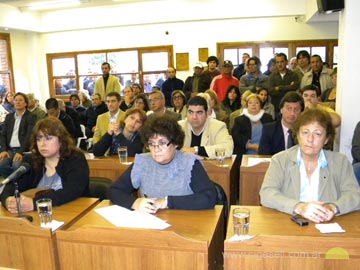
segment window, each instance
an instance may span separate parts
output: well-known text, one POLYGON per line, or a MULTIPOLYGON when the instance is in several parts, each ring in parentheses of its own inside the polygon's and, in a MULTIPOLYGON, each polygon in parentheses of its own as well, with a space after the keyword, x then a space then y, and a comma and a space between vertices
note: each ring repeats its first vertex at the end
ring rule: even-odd
POLYGON ((8 34, 0 33, 0 96, 1 102, 6 92, 9 91, 15 92, 14 86, 12 65, 11 53, 10 42, 10 35, 8 34))
POLYGON ((76 93, 82 89, 88 90, 89 94, 93 94, 95 81, 98 77, 102 76, 101 65, 104 62, 108 62, 111 66, 111 73, 119 78, 122 91, 125 86, 136 82, 143 86, 145 92, 150 92, 152 86, 154 86, 158 80, 164 76, 168 66, 171 66, 173 61, 173 50, 172 46, 162 46, 160 47, 150 47, 112 50, 77 52, 49 54, 47 56, 50 96, 55 96, 64 98, 71 94, 76 93))
POLYGON ((309 55, 317 54, 321 56, 324 62, 328 62, 331 67, 336 66, 338 62, 338 53, 337 40, 315 40, 317 41, 308 40, 306 41, 295 41, 267 42, 221 43, 217 43, 217 49, 220 56, 219 62, 221 63, 225 60, 231 60, 235 66, 243 62, 241 58, 243 52, 247 52, 251 56, 255 55, 259 57, 262 63, 262 72, 266 71, 266 66, 268 62, 276 53, 283 52, 290 58, 296 56, 297 52, 301 50, 306 50, 311 54, 309 55))

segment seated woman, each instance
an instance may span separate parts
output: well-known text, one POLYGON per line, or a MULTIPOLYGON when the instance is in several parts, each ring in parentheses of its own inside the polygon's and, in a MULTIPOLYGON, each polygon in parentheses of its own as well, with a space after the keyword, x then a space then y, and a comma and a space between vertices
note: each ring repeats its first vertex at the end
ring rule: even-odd
POLYGON ((150 150, 150 153, 136 155, 134 163, 113 185, 110 189, 110 198, 113 203, 127 208, 143 212, 154 213, 159 209, 169 208, 182 209, 209 209, 214 207, 216 200, 216 194, 214 186, 210 180, 199 158, 195 155, 180 151, 183 145, 185 135, 177 121, 167 116, 161 116, 154 119, 146 124, 141 133, 143 141, 150 150), (131 195, 137 188, 141 197, 136 198, 131 195))
MULTIPOLYGON (((33 130, 31 141, 31 154, 24 156, 23 163, 29 164, 30 170, 18 180, 20 192, 27 191, 28 196, 21 194, 21 208, 23 212, 32 211, 36 209, 35 201, 41 198, 51 198, 53 206, 58 206, 76 199, 81 196, 87 196, 89 192, 89 167, 84 155, 74 144, 73 139, 63 125, 61 121, 56 118, 48 117, 37 122, 33 130), (35 194, 32 199, 31 193, 35 194)), ((16 199, 13 197, 15 188, 11 181, 6 186, 1 196, 2 204, 12 213, 17 213, 16 199)))
POLYGON ((184 120, 187 116, 187 107, 186 109, 187 100, 185 95, 183 91, 179 90, 174 90, 171 95, 171 103, 173 107, 168 109, 169 110, 180 114, 181 116, 181 120, 184 120))
POLYGON ((241 159, 241 154, 257 154, 257 153, 262 132, 263 124, 273 121, 271 116, 265 112, 262 108, 263 104, 260 99, 258 95, 252 94, 247 97, 246 102, 246 109, 243 110, 243 114, 236 118, 235 117, 234 125, 231 131, 232 136, 234 141, 234 154, 238 155, 237 159, 241 159))
POLYGON ((275 120, 275 109, 270 99, 269 90, 265 88, 259 88, 257 91, 257 93, 263 104, 263 108, 265 112, 271 115, 273 120, 275 120))
POLYGON ((142 93, 141 93, 136 96, 133 107, 136 108, 142 109, 143 111, 148 112, 150 109, 148 98, 146 94, 142 93))
POLYGON ((227 90, 226 96, 221 104, 221 108, 229 115, 233 112, 241 108, 241 95, 238 86, 232 85, 230 85, 227 90))
POLYGON ((293 134, 296 134, 298 145, 277 154, 273 156, 260 191, 261 203, 264 206, 276 209, 289 214, 298 214, 309 220, 317 223, 330 221, 334 215, 339 215, 360 209, 360 189, 355 177, 350 163, 346 156, 338 152, 323 150, 324 145, 332 143, 335 133, 329 114, 323 110, 317 109, 308 109, 301 114, 293 128, 293 134))
POLYGON ((145 122, 147 117, 144 111, 140 109, 136 108, 132 108, 125 111, 124 121, 119 124, 109 124, 107 133, 104 134, 98 142, 93 145, 93 154, 96 156, 103 156, 108 150, 108 155, 118 155, 118 148, 121 146, 127 146, 128 156, 133 157, 138 153, 143 153, 143 145, 138 131, 141 129, 145 122))

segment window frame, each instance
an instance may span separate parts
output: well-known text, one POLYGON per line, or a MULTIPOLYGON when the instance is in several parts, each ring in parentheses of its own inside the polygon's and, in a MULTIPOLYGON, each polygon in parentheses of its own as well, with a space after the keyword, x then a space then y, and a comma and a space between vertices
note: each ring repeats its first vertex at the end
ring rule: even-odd
POLYGON ((2 75, 4 74, 9 76, 9 89, 6 90, 9 91, 10 89, 10 92, 15 93, 16 91, 14 79, 13 73, 14 75, 13 66, 12 56, 11 45, 10 34, 6 33, 0 33, 0 40, 1 40, 5 41, 6 45, 6 54, 5 52, 6 60, 8 65, 8 69, 4 70, 0 69, 0 74, 2 75))
MULTIPOLYGON (((141 57, 142 53, 163 52, 168 52, 168 66, 173 66, 173 45, 165 45, 163 46, 141 47, 115 49, 97 50, 82 51, 68 52, 52 53, 46 54, 46 58, 48 75, 48 81, 49 91, 50 97, 60 98, 61 99, 68 100, 69 95, 57 95, 55 90, 54 83, 54 79, 60 79, 69 78, 69 76, 53 76, 53 67, 52 62, 54 59, 69 58, 74 58, 75 64, 75 76, 76 82, 77 92, 82 89, 79 88, 80 76, 84 76, 83 74, 79 74, 78 60, 77 56, 83 54, 106 53, 106 62, 108 58, 107 54, 116 52, 133 51, 137 51, 138 57, 138 69, 139 81, 141 85, 143 85, 144 79, 144 75, 153 73, 149 71, 145 72, 143 70, 142 59, 141 57)), ((166 69, 155 71, 158 72, 165 73, 167 68, 168 67, 163 67, 166 69)), ((93 76, 100 76, 103 74, 94 73, 93 76)), ((129 74, 127 73, 116 73, 117 75, 124 74, 129 74)))

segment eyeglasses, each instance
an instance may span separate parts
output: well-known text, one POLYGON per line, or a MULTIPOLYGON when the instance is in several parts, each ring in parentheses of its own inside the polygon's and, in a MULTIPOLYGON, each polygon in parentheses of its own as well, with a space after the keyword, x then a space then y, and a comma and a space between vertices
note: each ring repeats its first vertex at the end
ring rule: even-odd
POLYGON ((174 100, 183 99, 183 96, 179 95, 180 96, 173 96, 173 98, 174 100))
POLYGON ((149 142, 147 143, 148 147, 153 149, 158 148, 164 149, 170 145, 171 143, 171 141, 167 142, 163 141, 159 141, 158 144, 152 143, 154 142, 149 142))

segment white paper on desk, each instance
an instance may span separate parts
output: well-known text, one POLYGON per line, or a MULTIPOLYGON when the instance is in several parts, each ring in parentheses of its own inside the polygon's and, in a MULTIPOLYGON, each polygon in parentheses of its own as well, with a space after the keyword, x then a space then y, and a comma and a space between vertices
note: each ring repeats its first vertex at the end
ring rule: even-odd
POLYGON ((149 229, 165 229, 172 226, 165 221, 153 215, 145 213, 141 213, 136 211, 132 211, 120 206, 114 205, 96 209, 95 211, 114 225, 118 227, 138 228, 149 229))
POLYGON ((53 221, 49 224, 43 227, 44 228, 50 228, 53 232, 55 231, 65 223, 60 221, 55 220, 51 220, 53 221))
POLYGON ((248 158, 248 167, 256 165, 263 162, 270 162, 271 160, 271 158, 248 158))
POLYGON ((234 235, 225 241, 230 242, 240 242, 244 241, 249 240, 255 237, 255 236, 248 235, 242 236, 236 235, 234 235))
POLYGON ((346 231, 337 223, 328 223, 326 224, 316 224, 315 227, 322 233, 342 233, 346 231))

